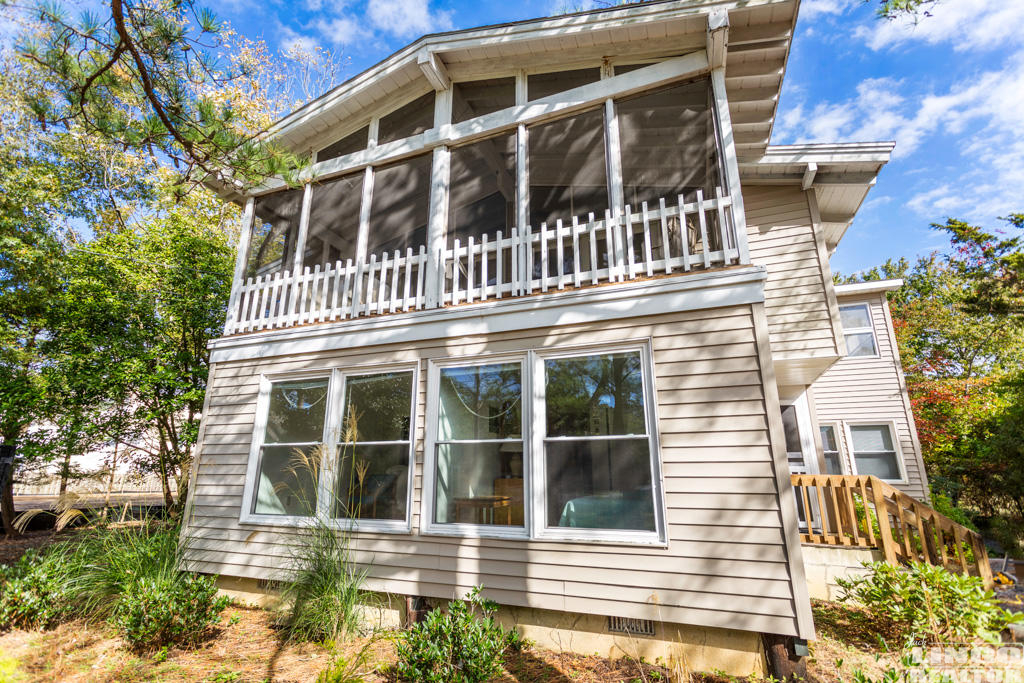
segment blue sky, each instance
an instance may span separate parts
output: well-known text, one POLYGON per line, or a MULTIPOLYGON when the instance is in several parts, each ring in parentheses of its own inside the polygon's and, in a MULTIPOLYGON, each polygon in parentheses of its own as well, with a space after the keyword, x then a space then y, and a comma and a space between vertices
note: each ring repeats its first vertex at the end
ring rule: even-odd
MULTIPOLYGON (((946 246, 947 238, 927 226, 953 216, 995 227, 997 216, 1024 209, 1024 43, 1019 36, 1024 23, 1024 0, 942 0, 920 22, 877 20, 873 7, 858 0, 803 0, 772 143, 895 140, 895 153, 832 260, 833 269, 847 273, 873 266, 892 256, 912 258, 946 246)), ((424 33, 548 15, 557 12, 566 0, 369 0, 329 2, 325 0, 224 0, 211 6, 241 34, 279 48, 292 44, 319 45, 347 55, 344 79, 356 74, 424 33)))

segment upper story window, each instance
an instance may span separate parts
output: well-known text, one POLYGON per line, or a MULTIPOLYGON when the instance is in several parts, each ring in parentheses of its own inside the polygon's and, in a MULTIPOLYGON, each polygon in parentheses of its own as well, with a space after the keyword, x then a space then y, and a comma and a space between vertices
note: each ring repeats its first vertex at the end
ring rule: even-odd
POLYGON ((532 74, 527 77, 527 90, 528 100, 532 101, 599 81, 601 77, 601 69, 596 67, 565 71, 532 74))
POLYGON ((514 106, 516 102, 515 89, 515 78, 507 77, 455 83, 452 88, 453 97, 452 112, 452 122, 457 123, 514 106))
POLYGON ((291 270, 303 196, 303 189, 288 189, 259 197, 254 201, 254 211, 245 276, 249 278, 277 273, 284 270, 291 270))
POLYGON ((586 216, 592 212, 599 220, 609 206, 603 109, 594 109, 528 128, 529 182, 529 220, 532 228, 537 231, 543 222, 552 227, 558 219, 568 222, 574 216, 586 216))
POLYGON ((379 122, 377 144, 384 144, 422 133, 434 127, 435 92, 431 91, 381 118, 379 122))
POLYGON ((368 125, 340 139, 319 151, 316 158, 318 162, 336 158, 366 149, 368 144, 369 127, 368 125))
POLYGON ((847 348, 847 357, 874 357, 879 355, 869 303, 839 306, 840 319, 847 348))

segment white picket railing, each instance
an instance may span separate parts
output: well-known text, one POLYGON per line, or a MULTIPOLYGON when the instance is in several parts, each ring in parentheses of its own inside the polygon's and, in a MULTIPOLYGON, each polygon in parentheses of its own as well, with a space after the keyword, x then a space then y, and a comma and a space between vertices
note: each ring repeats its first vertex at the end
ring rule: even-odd
POLYGON ((447 306, 619 282, 740 263, 740 253, 732 215, 732 201, 718 189, 714 198, 704 198, 699 190, 694 202, 660 200, 657 207, 630 207, 596 220, 591 213, 584 224, 574 217, 571 224, 541 225, 539 230, 513 228, 507 236, 500 231, 461 243, 457 238, 448 248, 439 250, 432 265, 426 247, 370 256, 367 263, 338 262, 293 275, 287 271, 248 279, 236 292, 225 333, 232 334, 424 309, 428 305, 447 306))

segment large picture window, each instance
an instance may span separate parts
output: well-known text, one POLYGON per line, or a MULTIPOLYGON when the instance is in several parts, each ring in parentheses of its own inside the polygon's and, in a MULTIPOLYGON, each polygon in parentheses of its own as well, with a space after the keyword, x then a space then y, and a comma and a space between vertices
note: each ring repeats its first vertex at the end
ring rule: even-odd
POLYGON ((840 319, 847 348, 847 357, 873 357, 878 356, 878 351, 869 304, 859 304, 839 306, 840 319))
POLYGON ((424 522, 425 533, 485 535, 653 543, 665 541, 656 441, 652 428, 649 361, 645 347, 596 352, 532 352, 483 364, 436 363, 431 368, 429 405, 434 405, 428 434, 425 485, 433 512, 424 522))

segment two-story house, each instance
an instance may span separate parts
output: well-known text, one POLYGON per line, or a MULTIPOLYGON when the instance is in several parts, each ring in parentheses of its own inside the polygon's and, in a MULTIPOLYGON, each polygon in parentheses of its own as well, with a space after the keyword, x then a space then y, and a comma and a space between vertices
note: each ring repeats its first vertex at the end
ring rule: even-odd
POLYGON ((761 634, 814 638, 791 471, 891 474, 918 497, 927 492, 904 389, 898 382, 875 382, 875 362, 899 372, 880 290, 833 287, 828 260, 892 150, 889 143, 768 146, 797 13, 796 0, 723 1, 672 0, 425 36, 275 124, 270 133, 277 142, 314 157, 312 168, 300 189, 273 182, 243 198, 245 219, 225 333, 213 342, 209 385, 192 475, 186 525, 189 565, 248 591, 279 577, 288 564, 289 546, 314 515, 350 531, 355 559, 368 568, 368 585, 401 611, 404 599, 446 601, 478 584, 529 637, 554 647, 680 657, 692 667, 748 673, 763 661, 761 634), (316 464, 309 470, 295 467, 297 453, 316 464))

